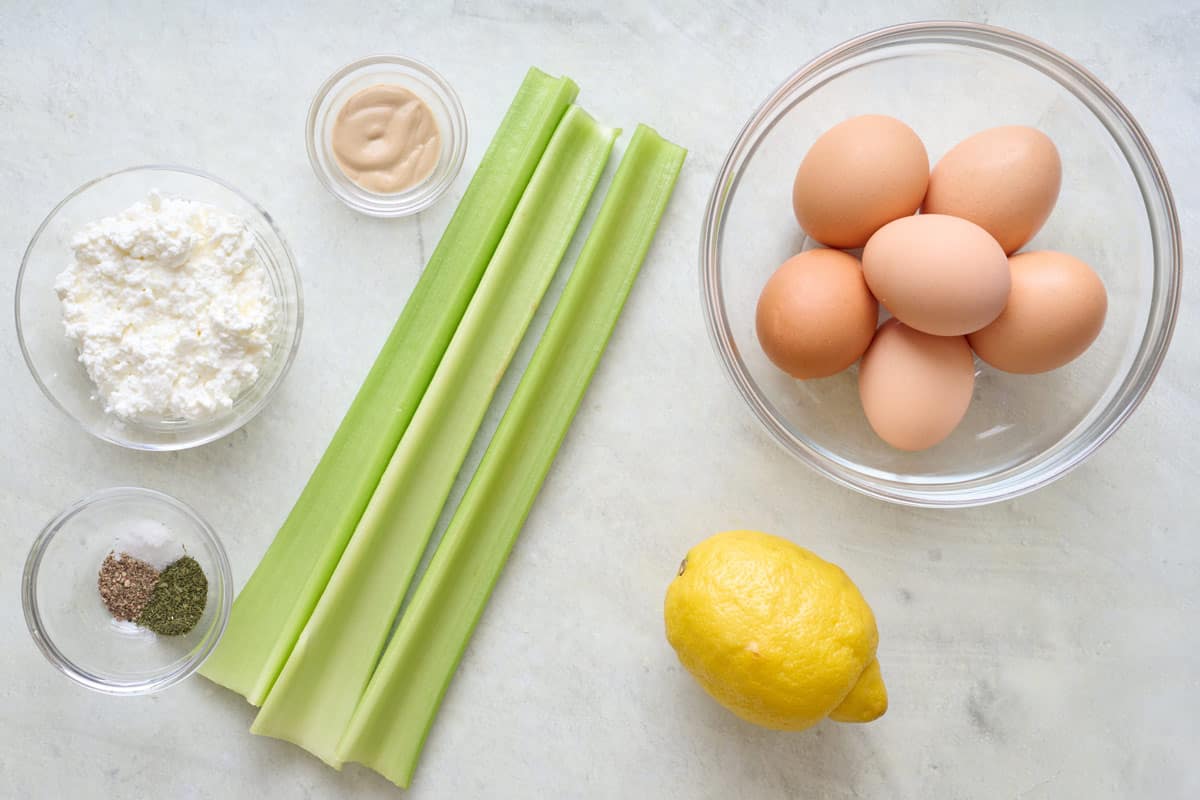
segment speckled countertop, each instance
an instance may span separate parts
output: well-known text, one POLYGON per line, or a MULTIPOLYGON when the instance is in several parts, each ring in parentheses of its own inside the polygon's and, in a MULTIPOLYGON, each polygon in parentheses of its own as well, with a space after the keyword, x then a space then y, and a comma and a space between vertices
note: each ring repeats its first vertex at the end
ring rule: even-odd
POLYGON ((1200 796, 1200 632, 1200 491, 1200 296, 1189 280, 1174 345, 1156 385, 1132 420, 1084 466, 1046 490, 1002 505, 952 514, 894 508, 845 491, 791 460, 757 427, 724 376, 704 333, 694 270, 700 220, 715 169, 749 109, 797 65, 849 36, 894 22, 933 17, 987 21, 1031 34, 1084 62, 1126 102, 1156 147, 1177 195, 1188 262, 1194 262, 1200 209, 1200 3, 1188 2, 923 2, 594 3, 480 2, 399 5, 264 0, 255 4, 67 3, 10 4, 0 14, 0 247, 7 262, 0 288, 10 297, 21 252, 40 219, 71 188, 114 167, 147 162, 187 163, 222 176, 266 204, 289 239, 303 274, 307 318, 300 354, 278 397, 260 417, 228 439, 187 453, 129 453, 86 436, 46 402, 24 369, 11 325, 0 337, 0 365, 6 378, 0 434, 0 599, 0 798, 397 797, 396 788, 357 765, 339 775, 292 746, 248 734, 252 711, 241 699, 198 678, 158 696, 128 700, 89 694, 53 671, 27 637, 18 599, 21 563, 34 533, 66 503, 101 486, 133 482, 169 491, 201 509, 225 538, 239 584, 246 579, 334 430, 454 205, 451 200, 409 221, 372 221, 349 212, 319 187, 306 161, 301 130, 313 90, 336 67, 368 52, 402 52, 434 63, 460 92, 472 126, 470 170, 530 63, 576 78, 591 111, 622 126, 646 120, 692 151, 654 250, 578 417, 449 693, 410 794, 414 797, 1174 798, 1200 796), (711 703, 683 672, 662 636, 661 597, 682 552, 709 531, 752 526, 791 536, 847 568, 876 608, 892 708, 879 723, 783 735, 750 728, 711 703))

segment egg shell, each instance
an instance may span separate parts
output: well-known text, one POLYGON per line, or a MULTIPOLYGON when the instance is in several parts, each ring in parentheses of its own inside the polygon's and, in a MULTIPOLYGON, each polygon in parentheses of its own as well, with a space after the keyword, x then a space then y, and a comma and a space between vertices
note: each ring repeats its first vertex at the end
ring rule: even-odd
POLYGON ((966 414, 974 387, 974 359, 964 336, 940 337, 915 330, 891 318, 880 326, 859 367, 858 387, 862 405, 871 426, 878 436, 893 447, 908 451, 924 450, 937 444, 950 435, 966 414))
POLYGON ((1030 374, 1048 371, 1065 365, 1086 351, 1102 330, 1107 310, 1107 293, 1101 278, 1084 262, 1068 254, 1052 251, 1036 251, 1012 256, 1009 261, 1013 285, 1005 309, 993 323, 969 336, 968 341, 976 353, 988 364, 1008 372, 1030 374))
POLYGON ((1052 212, 1061 188, 1062 167, 1060 156, 1052 140, 1038 129, 1024 126, 1004 126, 986 130, 965 139, 945 154, 933 169, 922 208, 924 212, 958 216, 980 225, 996 239, 1007 254, 1011 254, 1029 241, 1042 227, 1052 212))
POLYGON ((845 369, 857 361, 872 340, 878 315, 878 304, 867 288, 859 261, 851 255, 836 250, 818 249, 801 253, 785 261, 770 278, 761 293, 756 312, 756 332, 764 352, 774 364, 794 377, 804 379, 827 377, 845 369))
POLYGON ((998 316, 1006 303, 1010 288, 1010 276, 1007 258, 995 239, 974 223, 946 215, 921 214, 895 220, 882 228, 869 240, 863 252, 863 266, 866 282, 878 300, 896 317, 909 326, 926 333, 943 336, 961 335, 983 328, 998 316))
POLYGON ((820 136, 806 154, 796 174, 793 186, 793 208, 798 222, 807 233, 821 243, 838 248, 860 248, 875 231, 892 220, 915 213, 923 200, 929 179, 929 160, 923 143, 911 128, 895 118, 879 115, 865 115, 852 118, 836 125, 820 136))

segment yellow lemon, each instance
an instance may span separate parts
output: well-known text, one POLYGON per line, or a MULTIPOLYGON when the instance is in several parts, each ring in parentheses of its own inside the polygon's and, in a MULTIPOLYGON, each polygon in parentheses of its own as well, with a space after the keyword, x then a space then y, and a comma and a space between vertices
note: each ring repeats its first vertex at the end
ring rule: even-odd
POLYGON ((691 549, 667 591, 665 608, 666 636, 685 667, 714 699, 744 720, 775 730, 804 730, 827 717, 840 722, 868 722, 886 712, 887 696, 876 655, 878 635, 873 613, 855 585, 839 567, 784 539, 755 531, 730 531, 713 536, 691 549))

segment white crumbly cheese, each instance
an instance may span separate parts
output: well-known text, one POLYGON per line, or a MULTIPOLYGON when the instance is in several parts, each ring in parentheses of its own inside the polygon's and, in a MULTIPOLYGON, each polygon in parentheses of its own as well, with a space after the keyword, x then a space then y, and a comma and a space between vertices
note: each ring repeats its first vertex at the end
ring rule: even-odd
POLYGON ((119 214, 87 224, 73 239, 74 263, 56 278, 55 288, 62 305, 66 335, 72 341, 106 411, 126 420, 141 422, 168 419, 203 420, 230 408, 239 395, 256 382, 271 353, 277 306, 267 271, 255 251, 253 234, 241 218, 204 203, 152 194, 119 214))

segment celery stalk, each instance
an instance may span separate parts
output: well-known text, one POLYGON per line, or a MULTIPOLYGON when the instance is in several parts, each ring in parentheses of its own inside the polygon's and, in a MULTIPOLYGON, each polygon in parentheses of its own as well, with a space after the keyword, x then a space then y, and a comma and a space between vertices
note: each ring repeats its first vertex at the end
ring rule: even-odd
POLYGON ((438 368, 326 588, 251 728, 252 732, 290 740, 337 767, 336 748, 381 653, 388 634, 447 497, 495 391, 571 239, 608 159, 617 131, 600 125, 575 105, 564 116, 538 166, 438 368))
POLYGON ((233 605, 228 626, 218 647, 200 670, 204 676, 244 695, 254 706, 262 704, 325 586, 410 420, 554 131, 579 89, 569 78, 553 78, 533 68, 528 73, 404 309, 326 451, 274 541, 233 605))
POLYGON ((364 763, 399 785, 408 787, 427 733, 472 632, 577 409, 652 240, 686 153, 645 126, 639 126, 623 159, 597 219, 546 330, 490 444, 362 699, 338 748, 338 758, 364 763))

